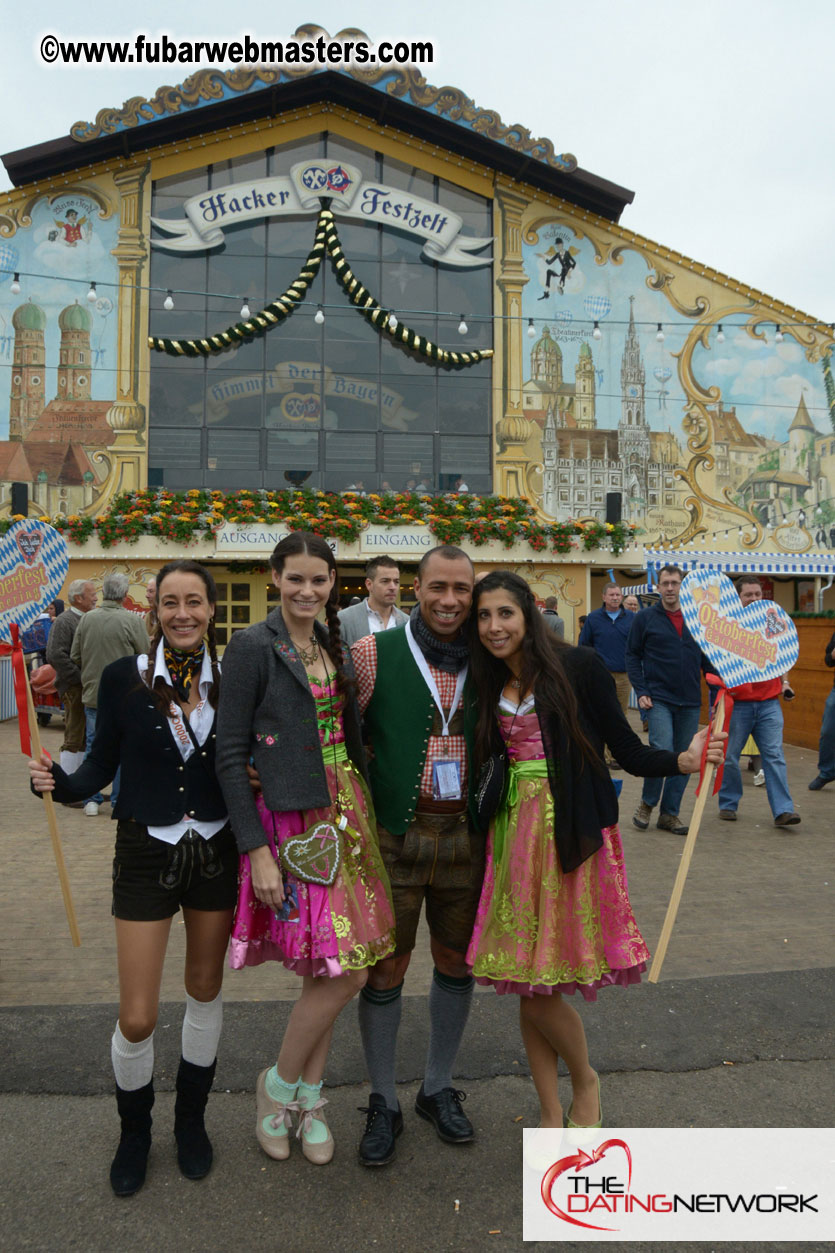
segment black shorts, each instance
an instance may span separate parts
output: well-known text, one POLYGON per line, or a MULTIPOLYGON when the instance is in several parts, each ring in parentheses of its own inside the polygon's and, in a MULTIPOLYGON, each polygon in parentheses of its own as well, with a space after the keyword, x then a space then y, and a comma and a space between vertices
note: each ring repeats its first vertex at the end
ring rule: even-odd
POLYGON ((172 917, 183 907, 206 911, 233 909, 236 904, 239 856, 233 834, 228 823, 208 841, 194 832, 187 832, 175 846, 149 835, 146 827, 131 820, 118 820, 115 853, 113 864, 113 896, 112 913, 116 918, 133 921, 157 921, 172 917))

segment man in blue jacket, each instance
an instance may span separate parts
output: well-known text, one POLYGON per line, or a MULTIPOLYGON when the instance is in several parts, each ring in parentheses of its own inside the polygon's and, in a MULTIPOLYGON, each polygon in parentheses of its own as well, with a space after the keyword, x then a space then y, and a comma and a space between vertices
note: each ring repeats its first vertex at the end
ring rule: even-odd
MULTIPOLYGON (((698 727, 701 697, 702 652, 684 622, 679 600, 682 572, 678 566, 665 564, 658 576, 659 602, 631 617, 631 625, 626 648, 626 669, 640 709, 647 711, 650 746, 684 752, 698 727)), ((687 780, 686 774, 664 779, 645 779, 641 801, 633 816, 633 825, 642 830, 648 828, 653 808, 661 801, 657 828, 679 835, 687 835, 688 827, 680 822, 679 811, 687 780)))
POLYGON ((593 647, 614 679, 620 705, 625 714, 628 707, 630 691, 630 683, 626 673, 625 653, 627 640, 634 616, 623 608, 621 590, 616 583, 610 583, 603 590, 603 606, 587 615, 577 645, 593 647))

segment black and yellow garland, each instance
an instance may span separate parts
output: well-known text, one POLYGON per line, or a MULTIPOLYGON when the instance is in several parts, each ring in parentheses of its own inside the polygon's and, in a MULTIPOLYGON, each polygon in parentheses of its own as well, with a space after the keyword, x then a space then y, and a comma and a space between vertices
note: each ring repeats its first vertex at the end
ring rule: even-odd
POLYGON ((200 357, 218 354, 266 332, 283 321, 305 299, 321 265, 325 253, 329 254, 338 280, 352 302, 376 329, 440 365, 462 368, 492 357, 493 349, 453 352, 445 350, 396 320, 396 326, 391 325, 391 311, 383 308, 352 273, 343 254, 331 211, 325 207, 319 213, 313 247, 296 278, 282 295, 247 320, 235 324, 217 334, 204 339, 180 340, 150 336, 148 341, 150 349, 174 356, 200 357))

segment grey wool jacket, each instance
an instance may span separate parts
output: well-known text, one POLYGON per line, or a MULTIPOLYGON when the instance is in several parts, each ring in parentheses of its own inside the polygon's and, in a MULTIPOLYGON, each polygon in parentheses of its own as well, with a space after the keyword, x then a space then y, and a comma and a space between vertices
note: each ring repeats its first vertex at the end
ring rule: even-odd
MULTIPOLYGON (((217 721, 216 767, 240 853, 268 843, 245 768, 251 757, 258 773, 266 807, 278 812, 327 807, 331 802, 317 724, 317 710, 304 667, 292 644, 280 609, 273 610, 263 622, 234 633, 223 655, 221 690, 217 721)), ((367 775, 357 702, 351 695, 345 703, 343 718, 346 746, 350 760, 366 779, 367 775)), ((313 627, 323 648, 330 648, 327 629, 317 621, 313 627)), ((354 677, 349 656, 344 659, 345 675, 354 677)))
MULTIPOLYGON (((339 612, 340 625, 343 642, 348 649, 360 639, 372 633, 368 624, 367 598, 356 605, 350 606, 339 612)), ((395 605, 392 609, 397 626, 404 625, 408 620, 408 616, 395 605)))

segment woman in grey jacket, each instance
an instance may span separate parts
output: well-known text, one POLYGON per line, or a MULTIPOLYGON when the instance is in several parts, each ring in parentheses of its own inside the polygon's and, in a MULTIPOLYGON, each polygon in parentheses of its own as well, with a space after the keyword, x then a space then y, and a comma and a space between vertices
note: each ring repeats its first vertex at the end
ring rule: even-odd
POLYGON ((368 967, 394 949, 393 916, 387 877, 381 860, 365 776, 365 762, 350 661, 344 657, 339 628, 336 566, 329 546, 319 536, 297 532, 286 537, 272 553, 273 582, 281 594, 281 606, 263 622, 234 635, 224 655, 224 688, 219 711, 217 766, 241 854, 240 885, 230 958, 234 968, 276 959, 303 977, 302 993, 293 1010, 275 1063, 258 1076, 256 1137, 268 1156, 280 1160, 290 1156, 290 1111, 299 1112, 298 1134, 305 1157, 318 1165, 331 1161, 335 1145, 323 1113, 322 1081, 333 1025, 340 1012, 365 983, 368 967), (251 790, 246 768, 252 759, 263 789, 257 798, 251 790), (324 606, 328 629, 315 619, 324 606))

